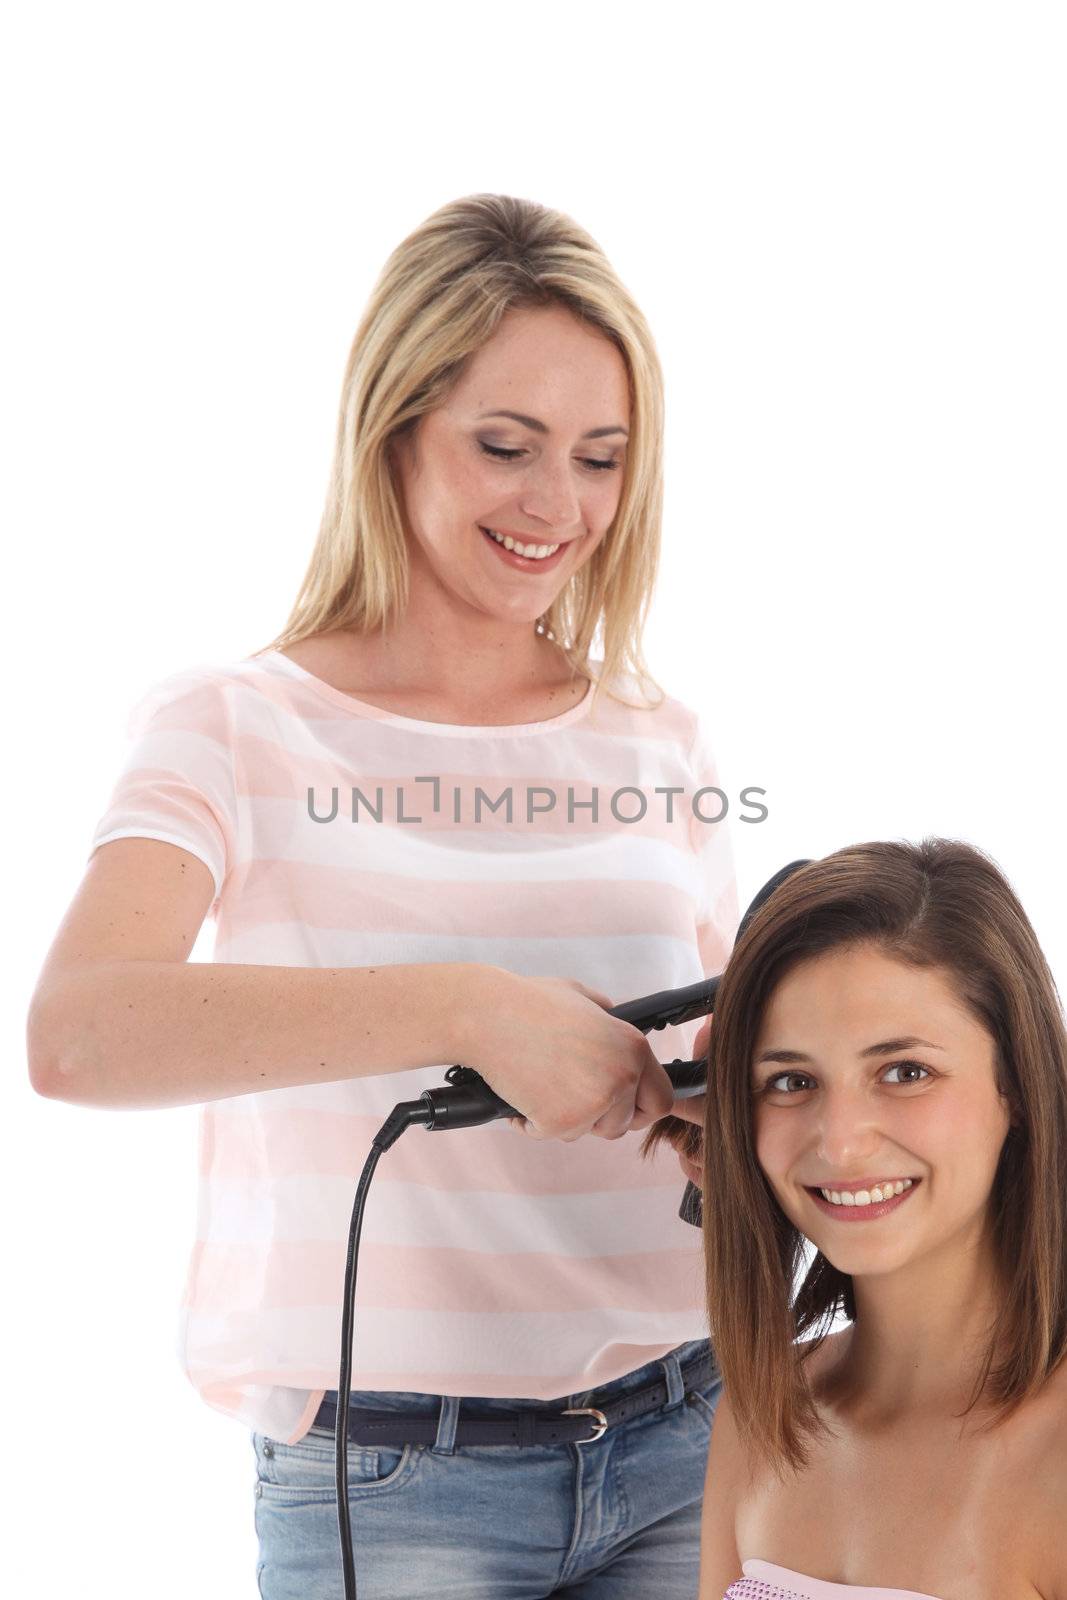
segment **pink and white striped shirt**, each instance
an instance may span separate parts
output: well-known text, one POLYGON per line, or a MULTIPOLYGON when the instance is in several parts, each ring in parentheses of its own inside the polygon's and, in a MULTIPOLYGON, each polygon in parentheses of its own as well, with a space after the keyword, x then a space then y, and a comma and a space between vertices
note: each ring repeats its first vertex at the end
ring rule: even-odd
MULTIPOLYGON (((152 687, 130 713, 131 751, 90 847, 129 835, 167 840, 204 860, 216 884, 214 962, 327 967, 463 961, 492 963, 523 975, 573 977, 621 1002, 721 971, 739 919, 729 840, 719 795, 696 795, 719 781, 700 719, 670 696, 655 710, 631 709, 603 695, 538 724, 474 727, 420 721, 359 702, 274 650, 262 656, 174 673, 152 687)), ((552 1399, 608 1382, 706 1332, 700 1232, 677 1217, 684 1182, 672 1150, 639 1158, 640 1133, 617 1140, 533 1141, 503 1122, 445 1134, 410 1129, 381 1160, 369 1192, 358 1264, 353 1388, 552 1399)), ((353 1193, 373 1136, 392 1107, 445 1080, 440 1066, 218 1099, 201 1107, 198 1224, 181 1308, 181 1362, 208 1404, 286 1443, 304 1436, 325 1390, 337 1387, 344 1264, 353 1193)), ((698 1021, 650 1035, 659 1058, 689 1057, 698 1021)))

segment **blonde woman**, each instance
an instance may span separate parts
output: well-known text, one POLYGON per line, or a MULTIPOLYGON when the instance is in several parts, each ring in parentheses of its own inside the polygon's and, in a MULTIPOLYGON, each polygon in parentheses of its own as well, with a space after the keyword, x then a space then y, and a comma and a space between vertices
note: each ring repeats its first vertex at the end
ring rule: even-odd
MULTIPOLYGON (((395 1102, 415 1097, 456 1061, 475 1067, 526 1121, 401 1140, 380 1164, 364 1219, 355 1320, 348 1496, 360 1597, 693 1595, 706 1449, 719 1386, 705 1334, 699 1233, 679 1219, 680 1177, 673 1154, 642 1162, 638 1135, 671 1107, 670 1086, 647 1039, 605 1008, 719 970, 738 915, 721 795, 703 721, 650 680, 639 645, 661 540, 662 387, 655 347, 643 317, 595 241, 569 218, 526 200, 480 194, 441 207, 393 251, 371 295, 347 363, 327 506, 305 579, 283 632, 252 656, 173 673, 139 701, 129 762, 95 831, 85 879, 45 963, 28 1021, 32 1079, 40 1093, 90 1105, 202 1105, 200 1216, 183 1305, 185 1369, 206 1402, 252 1430, 261 1593, 269 1600, 330 1600, 342 1594, 332 1446, 345 1249, 354 1186, 374 1134, 395 1102), (205 915, 218 921, 214 962, 185 964, 205 915)), ((693 1043, 682 1031, 657 1036, 665 1059, 693 1043)))

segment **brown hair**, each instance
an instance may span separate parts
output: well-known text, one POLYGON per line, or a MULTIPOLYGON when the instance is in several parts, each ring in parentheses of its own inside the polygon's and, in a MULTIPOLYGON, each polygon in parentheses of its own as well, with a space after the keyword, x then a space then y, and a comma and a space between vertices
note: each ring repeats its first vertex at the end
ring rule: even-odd
MULTIPOLYGON (((1013 1117, 996 1172, 990 1201, 995 1251, 1005 1290, 968 1411, 983 1397, 992 1403, 996 1422, 1038 1390, 1067 1352, 1067 1033, 1057 988, 1024 909, 994 861, 963 842, 929 837, 920 843, 878 842, 854 845, 796 870, 766 901, 738 940, 719 988, 711 1031, 703 1154, 704 1231, 709 1329, 740 1431, 753 1450, 780 1471, 805 1465, 807 1441, 822 1430, 804 1364, 839 1312, 855 1320, 852 1280, 816 1251, 795 1297, 792 1290, 810 1246, 782 1211, 756 1159, 750 1082, 751 1064, 765 1007, 776 985, 802 960, 844 946, 866 942, 901 963, 944 968, 957 994, 995 1042, 998 1090, 1006 1097, 1013 1117)), ((664 1138, 698 1160, 689 1138, 694 1125, 670 1117, 654 1125, 641 1148, 646 1152, 664 1138)))
POLYGON ((395 247, 381 270, 354 336, 344 377, 330 480, 318 538, 296 600, 282 631, 255 655, 334 629, 378 630, 405 609, 408 591, 408 559, 401 505, 390 462, 390 442, 445 402, 469 359, 490 340, 509 309, 560 306, 615 344, 626 366, 631 402, 630 428, 620 503, 609 532, 535 625, 557 645, 574 671, 592 680, 594 703, 602 692, 631 705, 609 687, 616 674, 631 674, 650 709, 649 687, 664 695, 643 659, 641 636, 658 568, 663 503, 663 378, 657 350, 643 314, 596 240, 567 215, 528 199, 490 193, 465 196, 441 206, 395 247), (598 676, 590 660, 594 636, 603 625, 603 668, 598 676))

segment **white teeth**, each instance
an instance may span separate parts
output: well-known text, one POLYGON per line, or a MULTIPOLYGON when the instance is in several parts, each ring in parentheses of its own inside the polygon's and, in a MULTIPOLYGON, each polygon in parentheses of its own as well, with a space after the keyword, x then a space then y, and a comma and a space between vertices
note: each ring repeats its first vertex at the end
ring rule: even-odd
POLYGON ((835 1191, 821 1188, 820 1192, 827 1201, 834 1205, 845 1206, 865 1206, 879 1203, 902 1193, 912 1186, 913 1179, 888 1181, 869 1190, 851 1191, 835 1191))
POLYGON ((560 544, 544 545, 525 545, 516 541, 510 536, 503 536, 491 529, 485 529, 495 541, 501 544, 507 549, 528 558, 541 559, 553 554, 560 548, 560 544))

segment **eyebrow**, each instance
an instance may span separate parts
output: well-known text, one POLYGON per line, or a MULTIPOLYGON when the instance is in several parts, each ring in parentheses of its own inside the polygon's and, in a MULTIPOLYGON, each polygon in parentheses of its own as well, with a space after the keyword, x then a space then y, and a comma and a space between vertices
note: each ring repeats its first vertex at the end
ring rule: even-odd
MULTIPOLYGON (((514 420, 536 432, 546 434, 550 431, 545 423, 535 418, 509 410, 503 410, 479 414, 478 421, 491 417, 502 417, 514 420)), ((592 429, 580 436, 583 440, 618 434, 628 437, 628 431, 620 425, 592 429)))
MULTIPOLYGON (((942 1046, 911 1036, 906 1036, 879 1042, 866 1048, 859 1053, 861 1058, 870 1058, 893 1053, 900 1050, 919 1047, 937 1050, 944 1050, 942 1046)), ((765 1062, 786 1063, 811 1062, 813 1058, 799 1051, 784 1049, 762 1051, 754 1064, 759 1065, 765 1062)))

